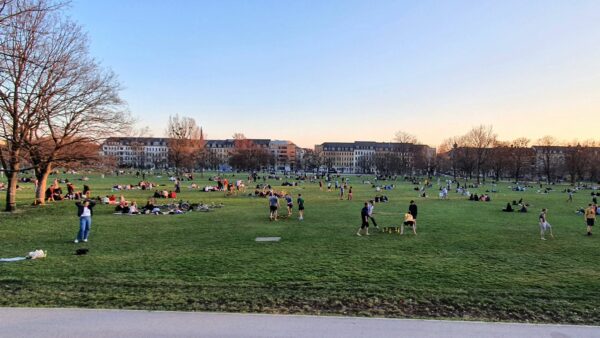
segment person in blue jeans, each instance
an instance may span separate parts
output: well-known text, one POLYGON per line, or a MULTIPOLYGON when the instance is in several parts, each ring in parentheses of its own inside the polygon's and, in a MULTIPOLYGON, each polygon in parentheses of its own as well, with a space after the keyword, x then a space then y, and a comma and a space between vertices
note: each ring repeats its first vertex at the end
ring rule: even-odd
POLYGON ((79 243, 79 241, 87 242, 91 226, 93 211, 95 205, 94 201, 85 200, 83 203, 77 202, 76 205, 78 209, 77 214, 80 220, 80 229, 78 233, 77 237, 74 241, 74 243, 79 243))

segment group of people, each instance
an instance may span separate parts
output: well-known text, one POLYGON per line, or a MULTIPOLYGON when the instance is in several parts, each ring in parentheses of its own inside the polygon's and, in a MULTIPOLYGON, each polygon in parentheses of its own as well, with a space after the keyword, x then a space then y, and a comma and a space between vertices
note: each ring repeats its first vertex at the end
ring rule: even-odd
MULTIPOLYGON (((363 234, 369 236, 369 221, 371 221, 376 230, 380 230, 373 215, 374 215, 374 202, 375 201, 371 200, 366 202, 361 210, 361 225, 356 234, 358 236, 363 236, 363 234)), ((403 235, 404 233, 404 227, 406 226, 410 227, 416 236, 417 220, 418 208, 414 200, 411 200, 409 204, 408 211, 404 214, 404 218, 400 225, 400 234, 403 235)))
MULTIPOLYGON (((279 197, 273 192, 271 192, 268 197, 269 207, 270 212, 269 217, 270 221, 277 221, 279 216, 278 214, 278 210, 280 206, 279 201, 279 197)), ((298 209, 299 215, 298 220, 303 221, 304 219, 304 200, 302 194, 298 194, 297 199, 298 209)), ((290 194, 285 194, 283 198, 285 199, 287 208, 287 217, 291 217, 293 213, 293 199, 290 194)))
POLYGON ((469 196, 469 200, 472 201, 482 201, 489 202, 491 201, 491 197, 489 195, 485 194, 483 194, 480 196, 476 194, 473 194, 469 196))
MULTIPOLYGON (((83 191, 77 191, 75 185, 71 182, 67 180, 63 181, 66 183, 67 190, 67 194, 63 195, 63 191, 59 184, 58 179, 55 179, 50 187, 47 188, 44 194, 45 201, 61 201, 65 199, 76 200, 85 198, 89 199, 91 194, 90 188, 87 184, 83 186, 83 191)), ((34 182, 36 191, 39 187, 36 179, 34 182)))

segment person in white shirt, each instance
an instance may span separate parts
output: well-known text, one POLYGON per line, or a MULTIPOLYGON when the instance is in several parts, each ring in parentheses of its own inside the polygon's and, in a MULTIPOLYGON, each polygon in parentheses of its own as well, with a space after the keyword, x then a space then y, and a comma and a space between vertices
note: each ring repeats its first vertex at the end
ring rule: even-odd
POLYGON ((74 243, 79 243, 79 241, 87 242, 91 226, 91 218, 93 214, 93 209, 95 205, 95 201, 85 200, 83 203, 77 202, 76 205, 78 209, 77 215, 79 216, 80 222, 80 228, 77 237, 74 241, 74 243))
POLYGON ((374 210, 374 201, 372 200, 370 200, 367 207, 368 209, 368 217, 372 222, 375 228, 375 229, 379 230, 379 228, 374 217, 373 218, 374 210))

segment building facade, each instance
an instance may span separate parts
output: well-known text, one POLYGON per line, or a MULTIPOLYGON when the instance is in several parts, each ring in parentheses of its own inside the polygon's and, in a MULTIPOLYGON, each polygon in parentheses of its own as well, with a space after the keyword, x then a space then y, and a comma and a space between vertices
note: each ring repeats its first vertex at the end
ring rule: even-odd
POLYGON ((107 157, 114 158, 118 166, 134 167, 141 168, 166 168, 168 165, 168 139, 164 138, 138 137, 117 137, 113 138, 109 138, 101 145, 101 155, 107 157))
MULTIPOLYGON (((168 168, 169 164, 169 138, 137 137, 116 137, 107 139, 101 146, 101 155, 107 157, 113 158, 118 166, 123 167, 152 168, 168 168)), ((254 146, 264 150, 273 156, 272 169, 283 170, 295 170, 304 153, 303 149, 296 146, 293 142, 285 140, 255 139, 248 139, 254 146)), ((215 167, 223 170, 228 169, 229 161, 231 155, 235 150, 235 139, 227 139, 223 140, 205 140, 204 149, 215 155, 214 163, 215 167)))
POLYGON ((414 154, 422 154, 423 160, 430 161, 434 159, 435 155, 435 148, 424 145, 388 142, 359 141, 353 142, 327 142, 315 146, 315 151, 318 152, 323 159, 323 164, 328 169, 333 169, 338 172, 345 173, 358 173, 371 172, 375 170, 374 160, 378 156, 384 156, 392 154, 398 155, 402 157, 408 167, 413 167, 416 159, 414 154))

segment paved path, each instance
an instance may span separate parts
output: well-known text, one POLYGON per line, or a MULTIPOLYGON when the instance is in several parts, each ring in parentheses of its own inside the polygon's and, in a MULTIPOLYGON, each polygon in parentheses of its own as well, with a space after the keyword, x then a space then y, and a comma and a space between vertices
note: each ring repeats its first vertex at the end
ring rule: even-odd
POLYGON ((600 337, 600 327, 563 325, 544 325, 450 321, 394 319, 312 316, 244 314, 186 312, 164 312, 74 309, 0 308, 0 337, 84 337, 88 338, 103 337, 258 337, 407 337, 415 338, 434 337, 520 338, 544 337, 553 338, 577 338, 600 337))

